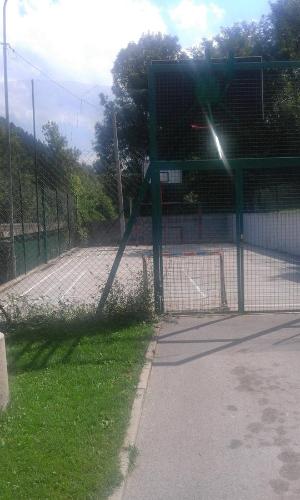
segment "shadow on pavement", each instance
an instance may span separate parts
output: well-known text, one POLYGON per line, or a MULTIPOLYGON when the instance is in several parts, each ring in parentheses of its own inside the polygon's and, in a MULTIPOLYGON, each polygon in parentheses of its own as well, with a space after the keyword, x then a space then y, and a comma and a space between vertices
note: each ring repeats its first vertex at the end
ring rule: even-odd
MULTIPOLYGON (((230 339, 207 339, 191 341, 189 343, 194 343, 226 342, 226 345, 222 345, 212 349, 175 361, 158 361, 154 360, 153 365, 157 367, 162 366, 179 366, 223 351, 251 341, 267 335, 272 334, 286 328, 293 327, 298 324, 300 330, 300 317, 298 318, 281 324, 252 334, 242 338, 230 339)), ((212 324, 220 322, 230 318, 223 318, 216 321, 206 323, 198 326, 196 325, 188 329, 170 333, 158 338, 158 343, 169 343, 160 340, 167 337, 192 330, 196 330, 212 324)), ((184 340, 179 340, 175 342, 178 344, 182 343, 183 344, 188 343, 184 340)), ((277 346, 278 342, 273 344, 277 346)), ((296 337, 294 336, 289 338, 296 337)))

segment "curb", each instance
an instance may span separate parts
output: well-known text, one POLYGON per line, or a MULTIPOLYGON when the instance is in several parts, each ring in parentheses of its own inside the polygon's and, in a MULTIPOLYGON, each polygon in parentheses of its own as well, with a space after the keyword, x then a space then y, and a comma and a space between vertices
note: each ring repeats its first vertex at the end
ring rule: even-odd
POLYGON ((141 373, 131 411, 131 415, 124 442, 119 456, 120 460, 120 468, 123 478, 121 485, 109 496, 108 500, 122 500, 124 494, 129 473, 130 460, 129 453, 129 449, 134 446, 136 441, 146 392, 150 376, 154 357, 157 345, 157 339, 160 329, 160 324, 154 328, 155 332, 155 340, 152 340, 149 345, 145 357, 146 361, 141 373))

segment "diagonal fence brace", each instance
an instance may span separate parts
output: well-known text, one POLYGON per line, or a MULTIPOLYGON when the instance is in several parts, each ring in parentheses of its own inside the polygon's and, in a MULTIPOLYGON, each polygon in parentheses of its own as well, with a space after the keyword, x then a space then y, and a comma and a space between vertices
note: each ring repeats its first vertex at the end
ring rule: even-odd
POLYGON ((143 182, 141 186, 130 217, 126 226, 124 234, 122 238, 110 272, 107 281, 105 285, 97 308, 97 315, 100 315, 103 311, 109 294, 113 285, 119 266, 121 260, 126 246, 139 213, 140 207, 145 195, 151 176, 151 166, 149 166, 145 175, 143 182))

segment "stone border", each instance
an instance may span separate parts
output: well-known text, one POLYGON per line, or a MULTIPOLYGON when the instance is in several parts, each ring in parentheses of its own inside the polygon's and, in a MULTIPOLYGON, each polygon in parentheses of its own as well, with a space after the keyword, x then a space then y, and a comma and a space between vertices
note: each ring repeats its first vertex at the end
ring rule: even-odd
POLYGON ((6 356, 5 339, 4 334, 0 332, 0 411, 4 411, 9 401, 9 391, 8 380, 7 363, 6 356))
POLYGON ((145 357, 146 361, 141 373, 138 384, 134 401, 132 407, 130 419, 125 438, 120 454, 120 468, 123 478, 121 485, 110 495, 108 500, 122 500, 124 494, 129 473, 130 461, 130 448, 134 446, 136 441, 144 402, 152 367, 152 363, 155 355, 157 344, 157 339, 160 329, 160 324, 155 327, 155 333, 154 338, 149 345, 145 357))

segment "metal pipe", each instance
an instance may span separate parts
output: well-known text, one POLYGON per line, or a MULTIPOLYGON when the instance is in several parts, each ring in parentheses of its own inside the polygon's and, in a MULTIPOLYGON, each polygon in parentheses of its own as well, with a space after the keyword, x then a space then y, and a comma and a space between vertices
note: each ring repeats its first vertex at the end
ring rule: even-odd
POLYGON ((26 275, 27 273, 27 265, 26 244, 25 236, 24 215, 23 196, 21 178, 20 170, 18 171, 19 187, 20 207, 21 222, 22 232, 22 241, 23 249, 24 269, 26 275))
POLYGON ((45 193, 45 184, 44 179, 41 184, 41 188, 42 208, 43 223, 44 241, 44 260, 46 264, 48 261, 48 242, 47 237, 48 239, 47 232, 47 227, 46 212, 45 193))
POLYGON ((120 234, 122 240, 125 230, 124 205, 123 202, 122 183, 120 163, 118 143, 117 127, 116 120, 116 114, 113 109, 112 118, 113 130, 114 146, 114 150, 116 169, 117 182, 118 192, 118 199, 120 219, 120 234))
POLYGON ((40 223, 39 208, 38 185, 39 181, 38 180, 38 174, 37 153, 36 132, 36 128, 35 105, 35 99, 34 84, 34 80, 31 80, 32 94, 32 111, 33 125, 34 147, 34 158, 35 180, 35 184, 36 206, 36 217, 37 221, 38 243, 38 252, 39 256, 41 255, 40 234, 40 223))
POLYGON ((16 259, 15 252, 14 229, 14 215, 13 192, 13 174, 12 169, 11 146, 11 135, 10 126, 9 107, 8 86, 7 63, 7 48, 6 25, 6 12, 7 0, 5 0, 3 7, 3 58, 4 80, 5 108, 6 127, 7 141, 7 153, 8 167, 9 189, 9 214, 10 236, 10 245, 11 253, 10 257, 11 273, 11 277, 14 278, 16 277, 16 259))
POLYGON ((57 225, 57 230, 58 248, 58 252, 59 256, 61 254, 60 243, 60 224, 59 211, 59 207, 58 192, 56 188, 55 191, 56 203, 56 207, 57 225))
POLYGON ((69 195, 67 192, 67 215, 68 233, 68 241, 69 239, 68 246, 70 249, 71 245, 71 230, 70 213, 69 195))

